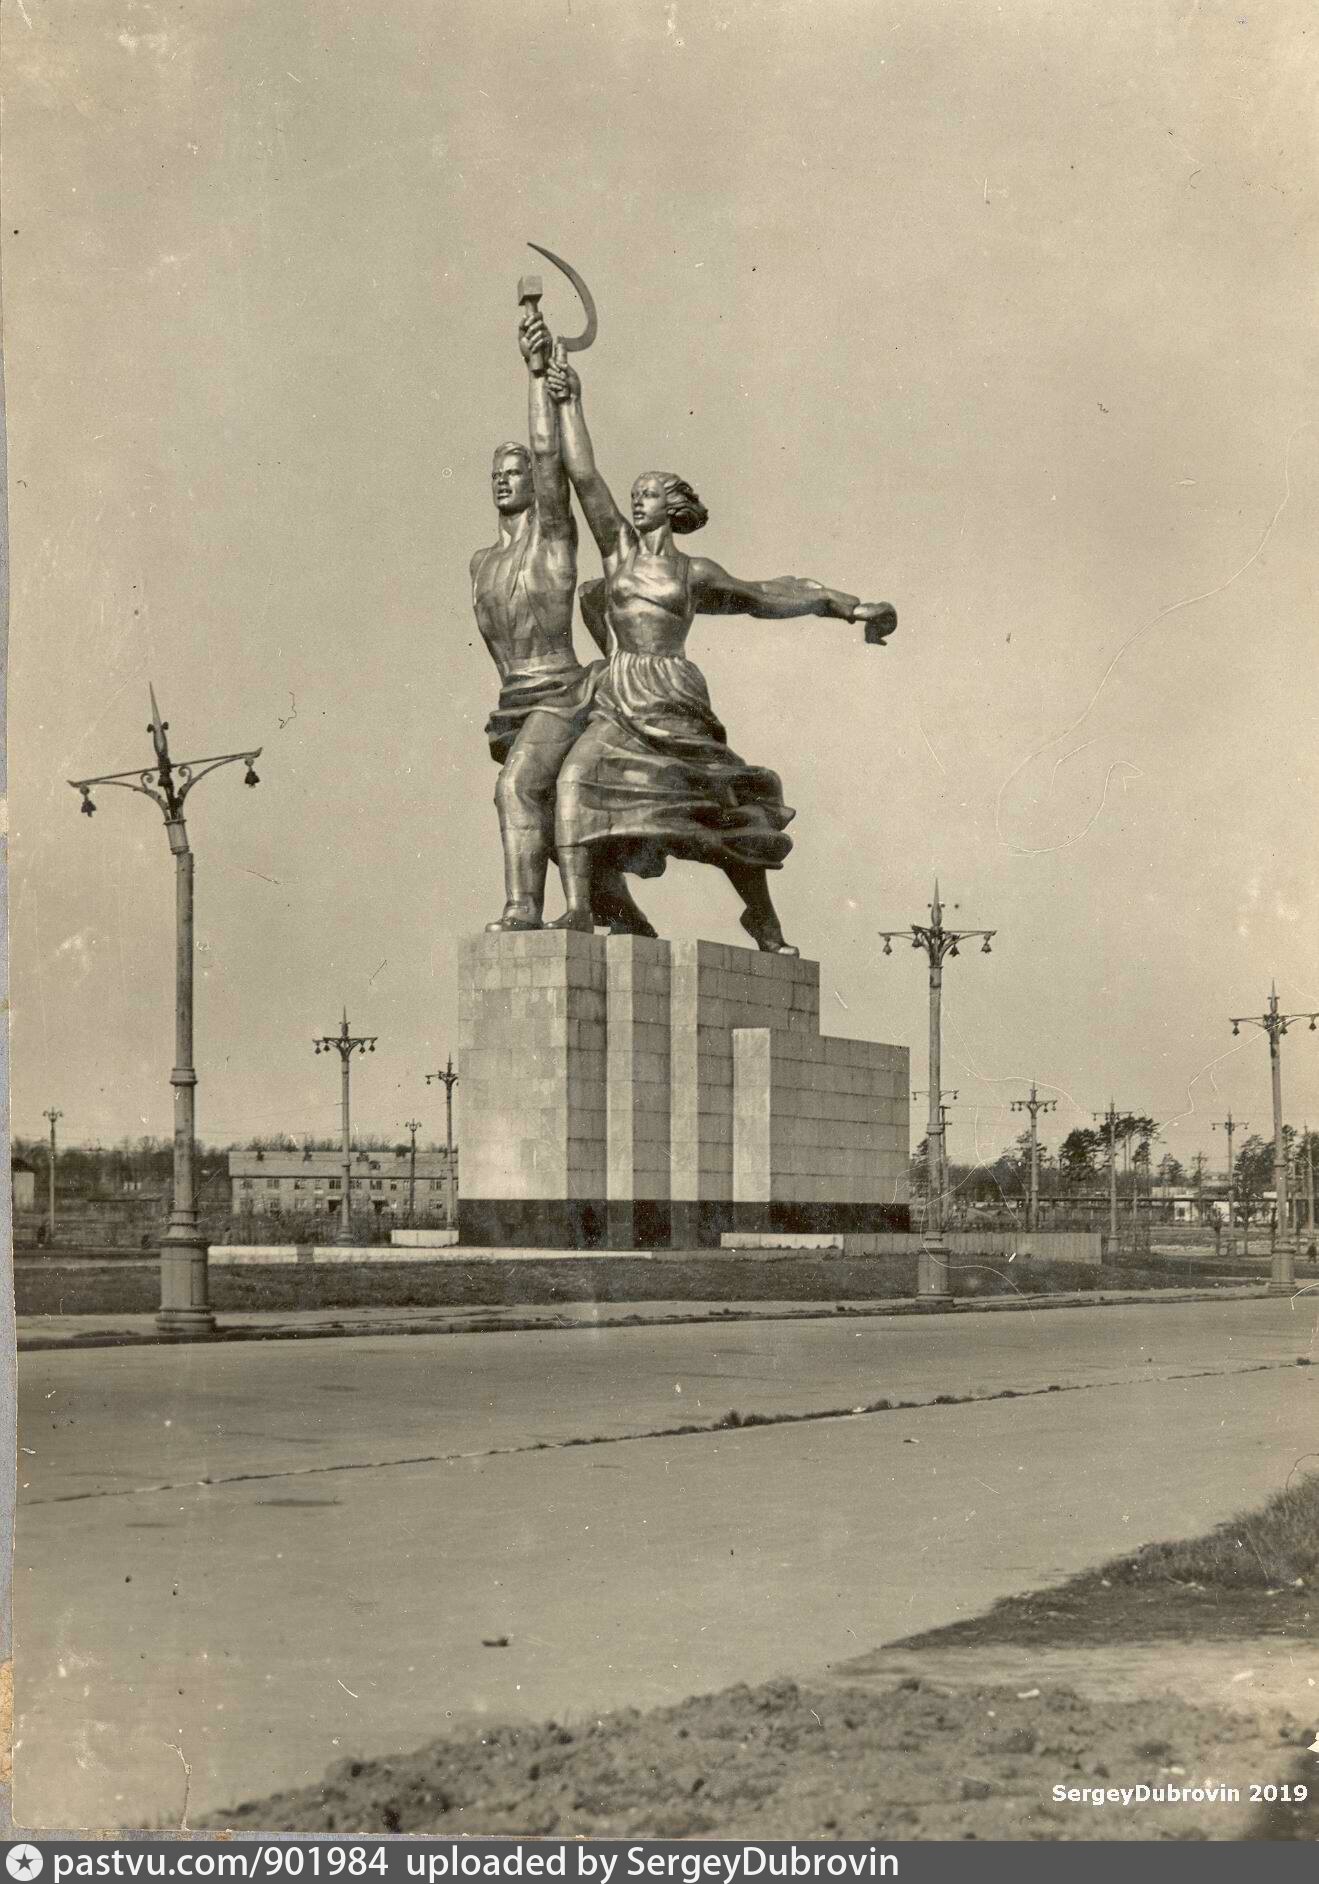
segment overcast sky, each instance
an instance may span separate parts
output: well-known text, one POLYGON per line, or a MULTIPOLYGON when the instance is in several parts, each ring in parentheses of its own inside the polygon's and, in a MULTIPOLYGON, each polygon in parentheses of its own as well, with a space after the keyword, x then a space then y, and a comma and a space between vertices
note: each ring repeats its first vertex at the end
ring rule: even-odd
MULTIPOLYGON (((1269 1129, 1267 1043, 1227 1017, 1263 1010, 1272 977, 1289 1009, 1319 1008, 1314 550, 1317 502, 1312 9, 1158 0, 678 0, 446 0, 187 0, 166 5, 7 0, 3 273, 13 565, 10 734, 14 1126, 105 1142, 171 1128, 173 869, 157 811, 111 790, 86 820, 65 779, 146 763, 149 678, 182 758, 262 744, 259 790, 222 771, 188 801, 197 865, 199 1135, 211 1141, 337 1128, 338 1069, 311 1050, 342 1012, 380 1044, 354 1078, 362 1130, 443 1134, 442 1089, 422 1083, 454 1045, 456 945, 503 904, 492 767, 481 732, 497 683, 469 611, 468 556, 490 538, 489 451, 526 426, 515 300, 531 237, 571 258, 596 292, 601 334, 581 366, 600 464, 617 489, 656 465, 692 479, 712 513, 696 549, 744 576, 803 574, 897 605, 900 632, 882 652, 836 622, 698 621, 689 645, 739 752, 782 773, 797 846, 775 883, 788 936, 821 962, 826 1028, 913 1046, 913 1084, 925 1085, 923 958, 880 954, 874 931, 922 917, 936 871, 959 922, 998 929, 994 951, 949 964, 944 1045, 954 1158, 993 1154, 1021 1123, 1004 1109, 1032 1077, 1061 1101, 1049 1143, 1108 1102, 1158 1118, 1176 1155, 1220 1157, 1224 1111, 1269 1129)), ((681 863, 637 893, 665 934, 740 941, 734 896, 715 872, 681 863)), ((1287 1114, 1319 1124, 1319 1034, 1286 1039, 1287 1114)), ((565 331, 580 318, 567 286, 547 278, 546 316, 565 331)))

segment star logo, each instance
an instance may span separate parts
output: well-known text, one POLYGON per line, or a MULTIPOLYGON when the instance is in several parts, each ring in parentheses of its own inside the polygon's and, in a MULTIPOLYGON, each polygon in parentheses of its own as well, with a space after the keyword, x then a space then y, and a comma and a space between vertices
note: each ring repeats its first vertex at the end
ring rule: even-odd
POLYGON ((5 1866, 10 1877, 22 1881, 34 1880, 41 1874, 44 1864, 42 1853, 32 1844, 18 1844, 9 1848, 5 1855, 5 1866))

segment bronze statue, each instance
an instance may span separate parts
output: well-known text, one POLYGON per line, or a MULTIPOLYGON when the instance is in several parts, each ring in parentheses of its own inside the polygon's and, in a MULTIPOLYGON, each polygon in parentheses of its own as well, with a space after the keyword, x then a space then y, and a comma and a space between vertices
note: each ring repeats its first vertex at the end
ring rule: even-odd
MULTIPOLYGON (((590 701, 601 663, 584 668, 573 649, 572 632, 577 537, 560 449, 558 412, 546 389, 550 339, 538 312, 540 280, 526 277, 520 287, 519 346, 529 371, 530 449, 516 441, 497 448, 490 480, 499 525, 496 542, 472 556, 471 570, 473 604, 480 630, 500 676, 500 699, 485 728, 491 754, 501 768, 495 794, 504 856, 505 907, 490 930, 527 930, 541 927, 547 866, 552 856, 556 780, 564 758, 587 723, 590 701)), ((586 924, 609 924, 616 932, 655 935, 615 868, 602 857, 585 897, 586 924)), ((594 311, 588 308, 588 334, 594 332, 594 311)))
MULTIPOLYGON (((580 379, 556 346, 546 372, 546 389, 558 408, 561 460, 603 557, 604 580, 582 587, 583 617, 608 654, 608 668, 594 687, 587 726, 560 765, 557 794, 556 845, 567 907, 561 926, 588 931, 593 927, 592 878, 603 868, 645 876, 662 874, 668 856, 704 862, 722 869, 744 902, 740 922, 762 951, 791 954, 769 893, 767 870, 780 867, 792 845, 785 828, 793 817, 776 773, 746 762, 730 749, 700 671, 685 657, 688 633, 697 614, 746 614, 770 620, 815 615, 866 624, 866 641, 881 645, 897 624, 893 609, 796 577, 753 582, 737 580, 711 560, 680 553, 673 538, 704 526, 708 514, 690 484, 670 473, 647 472, 632 486, 630 519, 623 516, 597 468, 582 409, 580 379)), ((551 340, 538 315, 525 326, 524 343, 545 351, 551 340)))

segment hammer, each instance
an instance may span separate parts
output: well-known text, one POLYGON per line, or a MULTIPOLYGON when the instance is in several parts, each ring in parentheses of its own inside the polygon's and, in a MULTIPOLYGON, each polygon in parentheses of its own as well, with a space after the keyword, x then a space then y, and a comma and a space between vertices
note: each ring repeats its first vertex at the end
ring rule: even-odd
POLYGON ((864 640, 867 645, 884 647, 888 639, 897 628, 897 614, 890 604, 878 605, 878 612, 864 619, 864 640))
MULTIPOLYGON (((531 316, 539 313, 541 300, 544 292, 542 277, 538 274, 528 274, 520 278, 518 288, 518 299, 525 315, 531 316)), ((548 365, 548 352, 542 344, 533 354, 530 361, 531 370, 538 375, 544 375, 548 365)))

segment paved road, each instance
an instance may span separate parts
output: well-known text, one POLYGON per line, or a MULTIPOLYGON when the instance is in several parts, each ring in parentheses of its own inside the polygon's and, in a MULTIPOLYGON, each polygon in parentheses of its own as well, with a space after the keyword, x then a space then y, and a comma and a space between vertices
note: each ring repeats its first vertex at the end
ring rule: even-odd
POLYGON ((30 1354, 20 1369, 22 1499, 16 1565, 18 1822, 35 1826, 173 1823, 245 1796, 316 1779, 336 1757, 406 1748, 470 1716, 580 1717, 781 1673, 805 1674, 1152 1538, 1193 1532, 1277 1488, 1299 1457, 1319 1449, 1318 1368, 1299 1368, 1319 1333, 1314 1299, 1053 1311, 1032 1315, 397 1339, 30 1354), (1060 1394, 684 1437, 629 1437, 728 1412, 790 1413, 1053 1385, 1060 1394))

